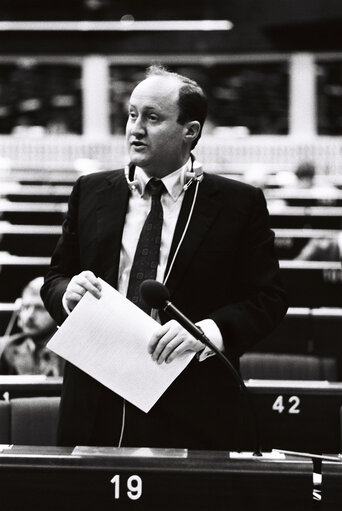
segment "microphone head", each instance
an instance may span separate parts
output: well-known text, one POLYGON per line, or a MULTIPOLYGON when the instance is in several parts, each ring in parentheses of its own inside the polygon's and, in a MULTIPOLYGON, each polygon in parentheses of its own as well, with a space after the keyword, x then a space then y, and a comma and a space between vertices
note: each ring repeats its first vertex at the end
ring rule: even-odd
POLYGON ((170 297, 168 289, 161 283, 155 280, 148 279, 144 281, 140 286, 140 292, 141 296, 146 303, 151 307, 155 309, 163 309, 170 297))

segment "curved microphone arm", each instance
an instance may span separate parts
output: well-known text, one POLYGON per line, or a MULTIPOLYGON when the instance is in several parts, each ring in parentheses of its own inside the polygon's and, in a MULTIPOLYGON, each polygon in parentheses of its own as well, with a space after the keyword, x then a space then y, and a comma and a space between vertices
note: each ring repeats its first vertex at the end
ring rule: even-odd
POLYGON ((177 321, 192 335, 215 353, 223 363, 229 370, 239 388, 240 392, 243 394, 247 401, 252 415, 254 426, 254 454, 261 457, 260 438, 260 432, 254 403, 246 386, 241 376, 228 359, 206 336, 200 327, 196 325, 191 321, 171 303, 168 289, 162 284, 154 280, 146 280, 141 284, 140 289, 141 295, 145 302, 153 308, 164 311, 168 316, 177 321))

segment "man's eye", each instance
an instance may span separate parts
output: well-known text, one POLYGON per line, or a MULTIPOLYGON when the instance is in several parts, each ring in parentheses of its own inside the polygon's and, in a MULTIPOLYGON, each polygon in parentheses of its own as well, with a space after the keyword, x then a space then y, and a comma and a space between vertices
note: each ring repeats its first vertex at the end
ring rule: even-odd
POLYGON ((136 113, 134 112, 129 112, 129 116, 131 119, 135 119, 136 117, 136 113))
POLYGON ((152 121, 156 121, 158 120, 158 116, 154 114, 149 114, 148 118, 150 118, 148 119, 152 121))

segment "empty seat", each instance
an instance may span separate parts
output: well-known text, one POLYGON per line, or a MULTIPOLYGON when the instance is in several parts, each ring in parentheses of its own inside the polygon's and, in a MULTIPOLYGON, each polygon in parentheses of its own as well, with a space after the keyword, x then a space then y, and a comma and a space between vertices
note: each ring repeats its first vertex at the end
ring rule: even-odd
POLYGON ((8 401, 0 401, 0 443, 6 444, 29 445, 37 445, 52 446, 56 445, 57 426, 60 397, 32 397, 28 398, 15 398, 8 401))
POLYGON ((31 398, 15 398, 11 400, 11 441, 13 444, 28 445, 56 445, 56 441, 58 414, 58 410, 60 401, 60 397, 35 397, 31 398))
POLYGON ((328 380, 332 381, 337 380, 337 360, 331 357, 321 357, 308 355, 290 354, 256 353, 246 353, 241 358, 240 364, 242 377, 246 379, 297 380, 328 380))
POLYGON ((10 404, 8 401, 0 400, 0 444, 7 444, 11 443, 10 438, 11 437, 10 430, 10 404))

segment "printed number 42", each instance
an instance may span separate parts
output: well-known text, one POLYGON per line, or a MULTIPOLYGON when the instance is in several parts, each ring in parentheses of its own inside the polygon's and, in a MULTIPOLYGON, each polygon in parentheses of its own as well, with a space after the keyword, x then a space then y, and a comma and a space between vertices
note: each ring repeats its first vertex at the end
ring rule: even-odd
POLYGON ((276 411, 280 413, 286 412, 290 414, 299 414, 300 412, 300 407, 299 409, 300 402, 300 398, 297 396, 292 396, 288 398, 288 401, 287 405, 290 405, 288 409, 287 410, 284 404, 284 398, 282 395, 278 395, 272 406, 272 410, 276 411))

